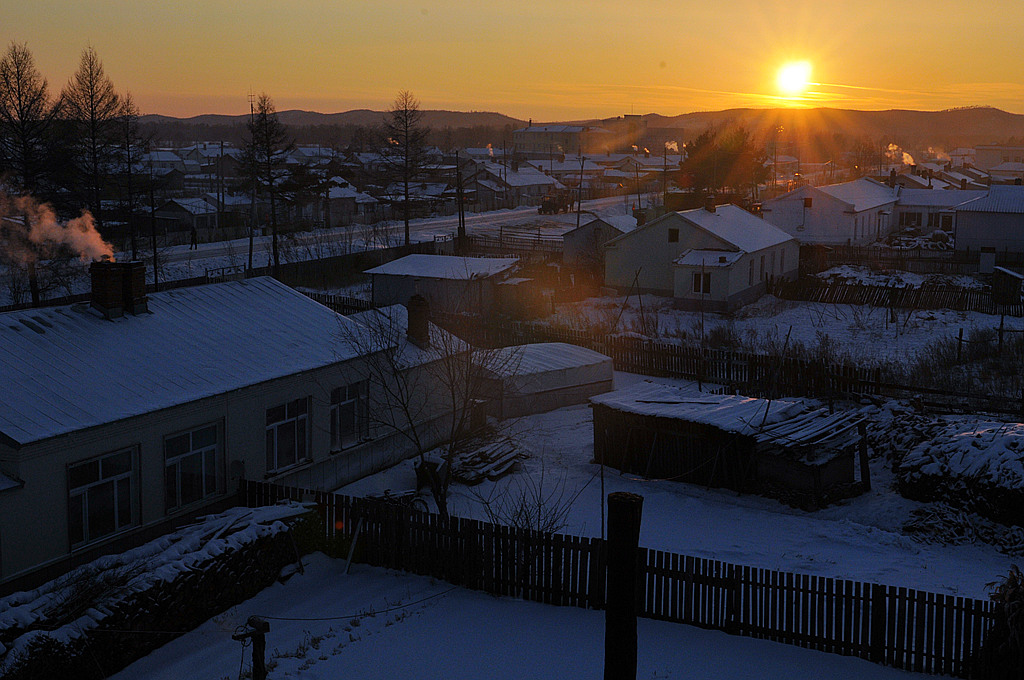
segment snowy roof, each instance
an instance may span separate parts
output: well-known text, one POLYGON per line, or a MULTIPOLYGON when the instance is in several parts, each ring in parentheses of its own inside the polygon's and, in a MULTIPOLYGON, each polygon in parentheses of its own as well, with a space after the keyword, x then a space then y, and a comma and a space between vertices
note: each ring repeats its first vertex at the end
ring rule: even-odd
POLYGON ((22 483, 19 481, 0 472, 0 492, 22 487, 22 483))
POLYGON ((428 323, 428 331, 431 342, 431 347, 421 348, 408 339, 408 309, 403 305, 398 304, 351 314, 347 318, 354 323, 340 334, 341 340, 353 354, 360 355, 387 348, 397 348, 395 366, 403 369, 426 364, 452 354, 469 350, 470 345, 433 323, 428 323))
POLYGON ((170 407, 354 358, 339 342, 338 333, 350 321, 269 277, 157 292, 148 296, 149 314, 129 315, 110 321, 84 303, 0 314, 0 375, 6 376, 0 393, 0 436, 18 446, 170 407))
POLYGON ((509 360, 496 362, 495 373, 507 376, 520 376, 600 364, 611 363, 611 358, 598 352, 572 344, 552 342, 548 343, 536 343, 507 347, 500 350, 509 360))
POLYGON ((729 204, 718 206, 714 213, 702 208, 676 213, 683 218, 742 250, 751 253, 793 240, 793 237, 775 226, 737 206, 729 204))
POLYGON ((541 185, 550 185, 556 188, 563 187, 556 179, 541 172, 526 163, 519 165, 518 170, 513 170, 511 166, 507 166, 496 163, 486 162, 482 164, 485 171, 503 181, 508 185, 515 187, 541 185))
POLYGON ((215 208, 202 198, 174 198, 165 203, 161 210, 165 208, 168 203, 176 204, 188 212, 194 215, 199 215, 208 214, 216 212, 215 208))
POLYGON ((1024 187, 1011 185, 993 185, 988 191, 986 196, 968 202, 958 206, 957 211, 974 212, 1011 213, 1017 214, 1024 213, 1024 187))
POLYGON ((741 251, 706 250, 690 249, 681 254, 674 262, 675 265, 681 266, 704 267, 726 267, 730 266, 740 259, 745 253, 741 251))
POLYGON ((1020 162, 1005 162, 990 168, 990 172, 1024 172, 1024 163, 1020 162))
POLYGON ((488 278, 510 270, 518 264, 517 258, 480 258, 422 254, 412 254, 368 270, 364 273, 371 274, 382 274, 400 276, 412 276, 425 278, 464 280, 488 278))
POLYGON ((865 417, 858 411, 837 411, 831 414, 824 408, 815 409, 796 401, 770 400, 734 395, 711 394, 697 391, 693 387, 643 382, 628 388, 593 397, 590 401, 619 411, 682 420, 712 426, 724 431, 751 436, 760 442, 789 447, 827 444, 840 439, 847 440, 852 430, 865 417))
POLYGON ((898 205, 905 206, 938 207, 951 208, 986 195, 986 190, 931 190, 925 189, 903 188, 899 193, 898 205))
POLYGON ((894 190, 882 184, 866 178, 861 178, 849 182, 818 187, 819 190, 839 200, 849 204, 858 212, 881 206, 896 201, 894 190))

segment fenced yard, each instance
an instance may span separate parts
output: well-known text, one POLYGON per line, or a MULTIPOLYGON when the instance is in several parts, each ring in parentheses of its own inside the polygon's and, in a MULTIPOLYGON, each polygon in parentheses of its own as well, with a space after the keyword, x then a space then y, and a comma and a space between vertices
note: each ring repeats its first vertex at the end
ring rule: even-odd
MULTIPOLYGON (((991 602, 898 587, 777 571, 640 548, 641 582, 637 602, 640 616, 780 642, 831 653, 852 656, 911 671, 967 677, 973 655, 981 648, 994 620, 991 602)), ((360 526, 358 545, 365 563, 437 578, 467 588, 554 605, 603 609, 605 601, 606 545, 602 539, 535 532, 454 517, 449 519, 392 504, 257 482, 243 482, 241 494, 249 508, 284 500, 316 500, 326 536, 352 536, 360 526)))

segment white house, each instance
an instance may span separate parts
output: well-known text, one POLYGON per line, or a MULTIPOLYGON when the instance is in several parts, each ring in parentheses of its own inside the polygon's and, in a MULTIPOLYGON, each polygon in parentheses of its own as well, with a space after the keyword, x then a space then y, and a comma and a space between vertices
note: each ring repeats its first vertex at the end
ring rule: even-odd
POLYGON ((669 213, 606 243, 605 283, 623 292, 636 290, 674 296, 680 307, 728 310, 749 302, 763 294, 770 279, 795 278, 798 268, 799 249, 797 241, 780 229, 734 205, 708 206, 704 208, 669 213))
MULTIPOLYGON (((92 302, 0 314, 0 376, 0 590, 11 589, 26 579, 57 575, 104 552, 115 551, 224 504, 232 504, 238 478, 247 478, 329 490, 391 465, 411 453, 399 434, 373 426, 367 418, 375 388, 365 372, 364 356, 344 339, 344 332, 361 326, 268 277, 145 294, 143 265, 137 262, 94 264, 92 302)), ((388 352, 393 342, 378 345, 388 352)))
POLYGON ((895 189, 870 179, 863 178, 844 183, 817 187, 806 185, 763 203, 762 212, 765 220, 793 236, 802 244, 845 245, 865 245, 886 237, 893 227, 891 217, 897 198, 895 189))
POLYGON ((911 227, 926 230, 940 229, 952 232, 955 208, 959 205, 986 195, 986 190, 936 190, 900 188, 893 221, 901 228, 911 227))

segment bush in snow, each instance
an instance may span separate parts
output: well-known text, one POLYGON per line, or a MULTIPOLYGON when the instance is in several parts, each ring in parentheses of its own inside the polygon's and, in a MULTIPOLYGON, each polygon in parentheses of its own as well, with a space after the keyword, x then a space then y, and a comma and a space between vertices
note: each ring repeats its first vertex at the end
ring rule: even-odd
POLYGON ((972 665, 971 677, 995 680, 1008 680, 1021 678, 1024 671, 1024 575, 1015 564, 1002 582, 990 584, 993 588, 991 598, 996 605, 994 625, 987 635, 983 645, 972 665))

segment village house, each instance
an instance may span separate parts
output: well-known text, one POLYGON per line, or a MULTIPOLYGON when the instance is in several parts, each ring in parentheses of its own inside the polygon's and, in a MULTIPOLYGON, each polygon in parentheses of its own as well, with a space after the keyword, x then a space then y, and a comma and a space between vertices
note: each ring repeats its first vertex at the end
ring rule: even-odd
MULTIPOLYGON (((145 294, 143 265, 137 262, 93 264, 92 302, 6 313, 0 324, 0 372, 5 378, 0 405, 0 590, 15 587, 20 577, 53 576, 105 552, 115 552, 228 502, 241 478, 329 490, 391 465, 412 453, 399 433, 375 426, 367 417, 378 397, 362 363, 372 351, 400 351, 407 338, 385 338, 359 347, 345 337, 365 330, 358 322, 337 314, 269 277, 145 294)), ((434 412, 423 418, 444 419, 444 413, 434 412)))
POLYGON ((606 243, 605 284, 621 292, 648 292, 675 297, 678 305, 685 308, 730 309, 756 299, 765 292, 768 282, 780 278, 795 278, 798 268, 798 243, 791 236, 735 205, 716 206, 709 200, 707 207, 681 212, 671 212, 606 243))
POLYGON ((371 278, 371 298, 375 306, 400 304, 418 294, 427 300, 433 310, 452 313, 468 313, 485 315, 497 311, 500 299, 498 285, 507 280, 518 267, 518 260, 514 258, 480 258, 445 255, 412 254, 367 270, 371 278))
POLYGON ((621 215, 592 218, 575 228, 563 234, 563 263, 568 266, 583 269, 595 269, 603 273, 605 261, 605 244, 612 239, 631 231, 637 227, 637 221, 633 216, 621 215))
POLYGON ((930 231, 937 229, 952 231, 955 209, 959 205, 986 195, 986 190, 934 190, 901 188, 894 212, 894 220, 899 228, 914 228, 930 231))
POLYGON ((897 198, 895 189, 870 179, 863 178, 844 183, 817 187, 806 185, 763 203, 762 210, 764 219, 796 238, 802 244, 839 245, 865 245, 888 236, 893 226, 891 218, 897 198))
POLYGON ((486 210, 501 207, 510 207, 538 205, 542 197, 554 190, 566 189, 563 185, 554 178, 525 163, 510 162, 508 165, 486 161, 476 164, 473 185, 480 207, 486 210))
POLYGON ((957 253, 988 251, 997 257, 1001 253, 1024 254, 1024 187, 1011 185, 997 185, 991 187, 985 195, 955 207, 954 234, 954 246, 957 253))

